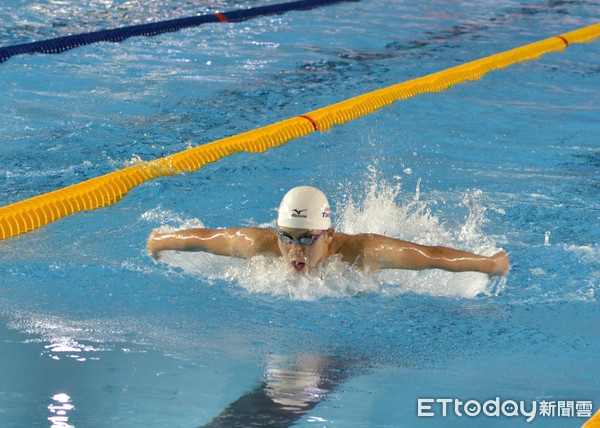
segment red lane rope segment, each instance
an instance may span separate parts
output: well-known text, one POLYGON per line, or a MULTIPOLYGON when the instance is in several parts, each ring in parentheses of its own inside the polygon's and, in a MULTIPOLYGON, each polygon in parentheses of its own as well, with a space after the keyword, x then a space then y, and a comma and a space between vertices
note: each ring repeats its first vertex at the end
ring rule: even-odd
POLYGON ((315 131, 319 131, 318 125, 314 119, 307 115, 301 115, 297 117, 299 117, 307 120, 312 124, 315 131))
POLYGON ((220 22, 224 23, 228 22, 226 17, 221 13, 215 13, 214 16, 216 16, 219 20, 220 22))
POLYGON ((567 47, 571 44, 569 42, 565 37, 558 35, 560 36, 555 36, 560 39, 564 42, 567 47))

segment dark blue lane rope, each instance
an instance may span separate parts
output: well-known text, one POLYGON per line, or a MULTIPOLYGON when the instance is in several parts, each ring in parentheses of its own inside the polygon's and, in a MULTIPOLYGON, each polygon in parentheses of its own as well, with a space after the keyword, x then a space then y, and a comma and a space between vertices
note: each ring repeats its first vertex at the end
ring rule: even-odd
POLYGON ((287 3, 264 6, 241 10, 205 15, 189 17, 138 25, 68 36, 0 48, 0 62, 4 62, 13 56, 33 53, 56 54, 81 46, 99 42, 120 42, 128 38, 138 36, 152 36, 168 32, 173 32, 185 28, 193 27, 209 23, 230 22, 239 22, 262 16, 280 14, 295 10, 306 10, 332 4, 357 0, 302 0, 287 3))

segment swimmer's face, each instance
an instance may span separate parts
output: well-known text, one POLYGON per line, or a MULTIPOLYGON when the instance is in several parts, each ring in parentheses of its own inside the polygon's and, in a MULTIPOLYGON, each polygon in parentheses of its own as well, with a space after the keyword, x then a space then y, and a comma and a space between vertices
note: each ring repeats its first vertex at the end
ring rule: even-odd
POLYGON ((328 256, 329 246, 333 237, 333 229, 326 230, 298 229, 294 228, 278 227, 278 234, 279 235, 278 242, 279 248, 286 263, 299 272, 305 272, 315 267, 321 259, 328 256))

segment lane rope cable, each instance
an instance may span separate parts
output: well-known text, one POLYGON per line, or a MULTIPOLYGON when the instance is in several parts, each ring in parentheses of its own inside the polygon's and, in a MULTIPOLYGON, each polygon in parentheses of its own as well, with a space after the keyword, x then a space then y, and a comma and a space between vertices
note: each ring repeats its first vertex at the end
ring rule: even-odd
POLYGON ((118 201, 134 187, 154 178, 195 171, 210 162, 214 162, 222 157, 241 152, 261 152, 317 131, 322 132, 332 127, 371 113, 379 108, 422 93, 442 91, 456 84, 470 80, 477 80, 490 71, 501 69, 513 64, 535 59, 546 53, 561 51, 572 44, 590 42, 600 36, 600 23, 526 45, 504 52, 368 93, 301 115, 257 129, 222 139, 168 156, 139 164, 0 208, 0 240, 33 230, 73 213, 111 205, 118 201))
POLYGON ((219 23, 240 22, 263 16, 282 14, 289 11, 300 10, 307 10, 337 3, 346 2, 355 2, 360 0, 301 0, 287 3, 276 4, 240 10, 188 17, 137 25, 61 37, 39 41, 3 47, 0 47, 0 63, 6 61, 13 56, 38 53, 47 54, 56 54, 82 46, 100 42, 120 42, 131 37, 140 36, 152 36, 211 23, 219 23))

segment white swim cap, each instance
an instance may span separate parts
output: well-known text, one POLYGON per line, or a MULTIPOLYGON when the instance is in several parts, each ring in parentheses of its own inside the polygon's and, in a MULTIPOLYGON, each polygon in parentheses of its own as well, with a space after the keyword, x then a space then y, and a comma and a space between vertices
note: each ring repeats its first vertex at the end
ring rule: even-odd
POLYGON ((326 197, 323 192, 316 188, 308 186, 300 186, 292 189, 284 196, 280 205, 277 223, 280 226, 292 228, 304 229, 325 230, 331 228, 330 213, 330 207, 326 197))

